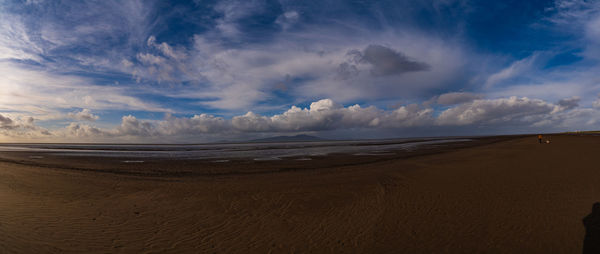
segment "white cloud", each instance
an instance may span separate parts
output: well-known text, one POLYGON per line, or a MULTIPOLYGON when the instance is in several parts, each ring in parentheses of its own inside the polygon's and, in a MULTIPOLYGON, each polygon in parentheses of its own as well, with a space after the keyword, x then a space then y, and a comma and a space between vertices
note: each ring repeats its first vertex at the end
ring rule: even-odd
POLYGON ((600 2, 596 1, 572 0, 557 0, 552 8, 548 8, 548 11, 552 13, 547 19, 568 34, 577 36, 572 40, 577 40, 580 45, 582 45, 584 50, 581 55, 589 59, 600 60, 600 2))
POLYGON ((101 137, 109 134, 95 127, 90 126, 88 125, 76 123, 70 123, 69 125, 65 127, 65 129, 66 133, 64 133, 66 137, 71 138, 82 138, 97 137, 101 137))
POLYGON ((227 37, 238 37, 241 33, 238 26, 238 21, 244 18, 264 10, 264 4, 262 1, 252 0, 232 0, 230 1, 222 1, 218 2, 214 9, 222 14, 222 17, 216 20, 216 28, 222 36, 227 37))
POLYGON ((179 118, 169 115, 163 121, 159 121, 157 125, 157 131, 159 135, 180 135, 184 134, 191 135, 207 133, 211 133, 226 132, 229 128, 229 123, 225 119, 206 114, 202 114, 198 115, 195 115, 190 118, 179 118))
MULTIPOLYGON (((152 11, 153 5, 152 1, 142 1, 134 0, 125 2, 108 0, 100 2, 88 2, 48 3, 40 1, 34 1, 40 6, 28 6, 28 8, 36 11, 13 14, 8 10, 3 10, 5 6, 0 6, 0 27, 0 48, 11 47, 27 53, 30 59, 40 62, 49 67, 63 71, 67 69, 81 70, 80 66, 85 65, 87 71, 91 67, 114 71, 118 71, 116 63, 120 62, 121 54, 131 54, 133 46, 145 41, 151 24, 148 18, 152 11), (65 60, 77 60, 80 64, 75 63, 65 64, 65 60), (60 61, 56 61, 55 56, 60 56, 60 61), (88 51, 89 53, 78 53, 82 51, 88 51), (121 44, 115 47, 116 42, 121 44), (40 57, 43 53, 45 58, 40 57)), ((13 55, 12 59, 22 59, 13 55)), ((6 7, 10 6, 7 2, 6 7)))
POLYGON ((273 131, 272 121, 269 117, 263 116, 258 115, 252 112, 248 112, 244 115, 240 116, 234 116, 232 119, 232 124, 234 128, 241 131, 266 132, 273 131))
MULTIPOLYGON (((358 99, 368 101, 395 98, 399 96, 412 97, 444 86, 444 82, 463 78, 460 70, 466 64, 465 57, 459 46, 434 38, 411 34, 396 35, 372 41, 390 41, 386 44, 380 44, 358 38, 313 38, 315 35, 292 35, 288 38, 279 38, 262 45, 248 45, 236 48, 228 48, 216 42, 209 36, 194 35, 194 47, 180 53, 182 60, 168 60, 144 53, 138 54, 138 59, 145 65, 132 68, 136 75, 149 79, 189 81, 203 85, 199 86, 189 85, 163 91, 163 94, 171 97, 197 99, 199 104, 221 109, 240 110, 268 101, 275 96, 274 91, 284 91, 295 96, 298 101, 320 98, 330 98, 343 103, 347 103, 358 99), (301 42, 307 40, 314 41, 309 46, 301 42), (356 57, 352 52, 360 52, 360 58, 356 57)), ((151 45, 161 45, 152 38, 151 45)), ((132 61, 126 61, 127 66, 132 61)))
POLYGON ((160 112, 170 112, 171 110, 141 100, 127 94, 127 90, 121 87, 92 85, 89 80, 77 76, 52 74, 42 69, 34 68, 8 62, 0 62, 0 85, 0 111, 10 111, 23 112, 42 117, 51 114, 56 114, 58 110, 74 108, 84 108, 94 110, 116 109, 123 110, 140 110, 160 112))
POLYGON ((434 119, 433 116, 433 108, 422 108, 415 104, 410 104, 412 105, 402 106, 395 110, 385 117, 384 126, 399 128, 407 127, 424 126, 432 124, 434 119))
POLYGON ((382 116, 380 110, 374 107, 363 108, 358 105, 343 107, 329 99, 325 99, 311 103, 310 107, 304 109, 293 106, 288 110, 281 114, 274 115, 270 117, 262 116, 249 112, 246 115, 233 117, 232 122, 234 129, 241 131, 262 132, 286 132, 309 131, 318 131, 342 128, 360 128, 375 127, 379 125, 379 118, 382 116))
POLYGON ((26 0, 26 4, 28 5, 32 5, 39 4, 45 1, 43 0, 26 0))
POLYGON ((14 117, 10 115, 4 114, 0 114, 0 141, 25 141, 38 139, 45 138, 52 135, 50 132, 44 128, 37 126, 33 117, 14 117))
POLYGON ((297 11, 291 10, 285 12, 278 17, 275 22, 281 26, 283 30, 286 30, 290 28, 295 24, 297 23, 300 17, 299 13, 297 11))
POLYGON ((121 125, 117 130, 119 134, 136 136, 137 135, 165 136, 188 135, 211 133, 247 133, 252 132, 273 133, 335 130, 356 128, 361 129, 384 128, 403 128, 438 125, 436 126, 496 125, 501 126, 509 123, 515 126, 530 126, 539 125, 543 121, 561 123, 567 120, 577 106, 577 98, 568 98, 563 100, 558 104, 553 104, 537 99, 511 97, 498 99, 479 99, 452 107, 442 112, 436 117, 434 113, 434 109, 413 104, 399 107, 393 110, 385 111, 372 106, 364 108, 358 105, 343 107, 329 99, 325 99, 314 102, 307 108, 301 108, 294 106, 282 113, 271 116, 263 116, 250 112, 243 115, 235 116, 230 120, 208 115, 197 115, 190 118, 179 118, 168 115, 164 120, 155 122, 139 120, 131 116, 124 117, 121 125))
POLYGON ((181 50, 177 50, 175 49, 167 43, 166 42, 158 43, 157 44, 155 36, 151 36, 148 38, 147 45, 149 46, 158 49, 161 53, 167 57, 180 61, 184 60, 185 57, 186 59, 186 53, 181 50))
POLYGON ((579 105, 579 98, 565 98, 554 104, 538 99, 511 97, 494 99, 478 99, 453 106, 436 114, 434 109, 424 105, 410 104, 390 110, 382 110, 373 106, 365 107, 354 105, 345 107, 328 98, 311 103, 307 108, 292 107, 280 114, 264 116, 250 112, 227 119, 213 115, 203 114, 186 117, 176 117, 169 114, 162 120, 148 120, 129 115, 122 117, 121 124, 113 128, 100 128, 86 124, 72 123, 61 129, 50 131, 35 125, 33 118, 22 117, 17 119, 4 115, 0 115, 0 137, 18 137, 22 140, 52 140, 51 138, 70 141, 96 141, 100 140, 113 142, 136 141, 150 141, 167 142, 176 140, 188 142, 206 138, 213 141, 217 137, 242 137, 256 133, 272 134, 285 133, 317 132, 335 130, 392 130, 401 131, 409 128, 434 127, 441 129, 461 127, 495 129, 504 128, 535 131, 542 129, 551 130, 573 130, 573 125, 580 129, 595 129, 600 123, 600 111, 596 108, 584 108, 579 105))
POLYGON ((155 127, 151 122, 147 121, 139 120, 135 117, 131 115, 123 116, 122 119, 121 125, 116 128, 116 133, 121 135, 142 136, 153 136, 155 132, 155 127))
POLYGON ((584 53, 587 57, 597 60, 600 59, 600 15, 597 16, 585 24, 586 28, 585 33, 585 37, 588 41, 586 49, 584 53))
POLYGON ((581 72, 563 72, 559 71, 540 74, 538 79, 534 81, 521 83, 515 83, 510 86, 499 87, 485 93, 487 97, 496 98, 508 97, 516 95, 532 98, 542 98, 551 101, 557 101, 566 97, 580 97, 583 103, 587 103, 595 98, 595 94, 600 93, 600 88, 598 84, 593 69, 589 69, 581 72))
POLYGON ((156 56, 151 54, 145 53, 138 53, 136 57, 138 61, 139 61, 144 64, 149 65, 159 65, 163 64, 166 60, 162 57, 160 56, 156 56))
MULTIPOLYGON (((41 55, 43 53, 43 49, 38 46, 30 37, 26 27, 18 16, 14 16, 3 12, 0 16, 0 60, 12 59, 23 60, 32 60, 37 62, 41 61, 40 53, 41 55)), ((0 6, 0 14, 2 10, 0 6)))
POLYGON ((597 11, 600 6, 593 1, 575 0, 557 0, 554 2, 554 6, 548 7, 546 11, 554 14, 546 18, 548 20, 554 23, 561 25, 571 25, 573 21, 574 23, 581 19, 585 19, 597 11))
POLYGON ((511 97, 507 98, 484 100, 476 100, 470 103, 462 104, 444 111, 440 114, 436 120, 438 125, 460 125, 483 124, 515 124, 520 121, 525 124, 533 118, 546 116, 552 113, 556 105, 537 99, 511 97))
POLYGON ((78 120, 93 121, 95 121, 99 119, 99 116, 95 115, 91 113, 91 110, 87 109, 83 109, 79 112, 72 112, 67 114, 68 117, 71 118, 78 120))
POLYGON ((535 65, 536 61, 539 56, 539 53, 535 53, 528 57, 514 62, 509 66, 503 69, 498 72, 493 74, 488 77, 483 87, 487 89, 494 87, 493 86, 506 80, 509 80, 521 74, 531 72, 535 65))
MULTIPOLYGON (((359 100, 368 102, 400 96, 409 97, 422 94, 444 86, 443 82, 461 79, 461 70, 468 61, 460 45, 443 38, 410 32, 399 33, 392 31, 374 36, 362 28, 360 37, 353 33, 344 33, 331 29, 315 27, 307 30, 319 32, 285 31, 303 18, 301 12, 287 8, 275 21, 285 30, 261 44, 221 44, 240 35, 240 20, 266 11, 262 1, 221 1, 213 8, 223 16, 216 20, 216 27, 200 35, 190 36, 194 45, 188 48, 158 40, 150 31, 162 20, 152 20, 153 4, 141 1, 105 1, 101 3, 73 3, 70 9, 60 5, 42 6, 61 15, 36 16, 27 27, 16 17, 3 16, 8 22, 2 22, 4 35, 0 40, 0 54, 11 59, 28 59, 43 62, 43 71, 57 76, 61 73, 130 73, 141 84, 157 82, 169 85, 154 87, 152 92, 166 96, 195 99, 202 105, 225 110, 245 110, 272 99, 280 84, 285 84, 286 92, 299 97, 294 101, 304 101, 319 98, 331 98, 343 103, 359 100), (358 75, 340 79, 339 71, 351 50, 363 51, 366 60, 356 70, 358 75), (425 73, 406 73, 399 78, 399 63, 405 67, 430 65, 430 70, 425 73), (387 50, 386 57, 370 57, 374 47, 387 50), (61 61, 44 61, 56 57, 60 56, 61 61)), ((80 97, 91 96, 90 103, 99 102, 98 96, 87 94, 80 97)), ((71 108, 95 108, 75 103, 71 108)))

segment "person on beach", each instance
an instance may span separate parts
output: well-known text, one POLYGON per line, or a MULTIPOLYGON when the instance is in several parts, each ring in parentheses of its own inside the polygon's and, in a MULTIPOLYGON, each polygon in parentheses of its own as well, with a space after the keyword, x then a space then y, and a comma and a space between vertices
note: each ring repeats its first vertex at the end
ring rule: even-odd
POLYGON ((542 136, 540 133, 538 136, 539 143, 541 144, 542 142, 542 136))
POLYGON ((593 203, 592 212, 583 219, 583 223, 585 227, 586 231, 583 244, 583 254, 600 253, 600 202, 598 202, 594 204, 593 203))

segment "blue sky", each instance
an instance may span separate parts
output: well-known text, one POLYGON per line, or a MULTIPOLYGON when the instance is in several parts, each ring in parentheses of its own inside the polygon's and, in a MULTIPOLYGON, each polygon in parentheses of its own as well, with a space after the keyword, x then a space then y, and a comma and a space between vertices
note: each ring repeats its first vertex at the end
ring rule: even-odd
POLYGON ((600 1, 551 1, 295 1, 47 1, 39 0, 17 1, 0 0, 0 142, 207 142, 219 140, 238 140, 275 135, 310 134, 333 138, 369 138, 526 133, 600 129, 600 63, 600 1))

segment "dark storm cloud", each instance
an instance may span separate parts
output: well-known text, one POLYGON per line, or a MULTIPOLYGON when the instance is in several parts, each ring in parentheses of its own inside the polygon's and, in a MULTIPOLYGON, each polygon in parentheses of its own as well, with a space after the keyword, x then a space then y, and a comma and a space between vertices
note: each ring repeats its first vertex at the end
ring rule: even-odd
POLYGON ((566 110, 578 107, 579 106, 580 98, 578 97, 572 97, 570 98, 561 99, 557 104, 566 110))
POLYGON ((390 48, 384 46, 372 44, 368 46, 363 52, 353 51, 349 54, 354 55, 354 59, 361 63, 367 63, 372 65, 371 74, 375 76, 399 75, 408 72, 427 71, 431 69, 431 68, 428 64, 416 61, 410 58, 402 53, 390 48))
POLYGON ((477 99, 481 99, 483 95, 464 92, 452 92, 450 93, 443 94, 439 96, 438 96, 436 101, 438 104, 445 105, 453 105, 471 102, 477 99))

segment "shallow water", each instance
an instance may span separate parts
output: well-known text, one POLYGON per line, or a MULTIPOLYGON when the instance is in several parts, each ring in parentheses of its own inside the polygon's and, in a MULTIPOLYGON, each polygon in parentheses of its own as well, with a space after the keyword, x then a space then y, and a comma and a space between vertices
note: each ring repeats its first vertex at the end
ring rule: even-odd
MULTIPOLYGON (((172 159, 212 159, 251 158, 258 161, 269 160, 279 160, 286 157, 297 157, 322 156, 330 154, 349 154, 374 156, 391 155, 396 150, 414 150, 423 145, 442 145, 446 143, 471 141, 470 139, 462 138, 440 138, 436 139, 410 139, 388 140, 301 142, 269 143, 207 144, 188 145, 184 144, 156 145, 146 144, 139 145, 135 144, 0 144, 0 151, 15 151, 50 154, 60 156, 87 156, 110 157, 123 157, 141 159, 124 161, 124 163, 139 163, 142 158, 155 159, 167 158, 172 159)), ((44 158, 41 156, 29 156, 33 158, 44 158)))

